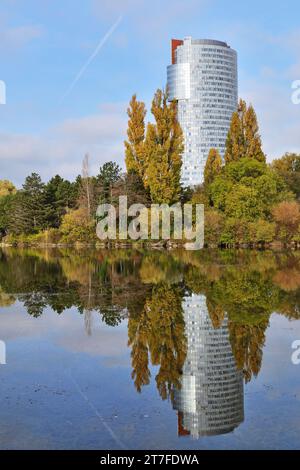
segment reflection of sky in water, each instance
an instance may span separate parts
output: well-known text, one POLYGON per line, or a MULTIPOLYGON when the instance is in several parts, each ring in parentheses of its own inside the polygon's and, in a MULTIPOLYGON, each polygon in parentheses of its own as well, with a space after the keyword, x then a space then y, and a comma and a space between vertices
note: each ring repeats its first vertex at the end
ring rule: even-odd
POLYGON ((0 390, 0 448, 118 448, 122 445, 127 448, 159 449, 220 448, 299 448, 300 418, 300 366, 294 366, 291 362, 291 344, 296 339, 300 339, 300 321, 289 321, 284 317, 273 314, 267 331, 261 370, 257 378, 253 378, 244 388, 245 421, 230 434, 192 439, 188 436, 178 438, 177 415, 170 401, 161 401, 155 383, 156 368, 151 368, 152 376, 151 383, 138 394, 135 389, 131 377, 130 350, 127 345, 127 320, 114 328, 104 325, 96 313, 92 314, 92 336, 86 335, 83 317, 74 307, 58 315, 47 308, 42 316, 36 319, 27 314, 21 303, 17 302, 13 306, 0 309, 0 337, 7 342, 7 366, 0 366, 1 385, 0 390))

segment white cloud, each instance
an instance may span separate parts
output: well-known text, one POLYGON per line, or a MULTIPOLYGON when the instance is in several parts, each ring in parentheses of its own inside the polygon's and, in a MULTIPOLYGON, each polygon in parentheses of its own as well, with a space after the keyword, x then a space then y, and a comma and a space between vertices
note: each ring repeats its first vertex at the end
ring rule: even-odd
POLYGON ((268 31, 256 29, 251 30, 245 26, 238 26, 230 28, 230 36, 232 44, 237 44, 236 48, 239 54, 239 61, 244 63, 244 69, 240 68, 239 93, 242 98, 252 103, 257 113, 263 145, 269 161, 281 156, 286 152, 295 152, 300 153, 300 135, 299 131, 300 117, 300 106, 292 104, 292 82, 300 78, 300 58, 299 54, 300 30, 291 31, 287 34, 272 35, 268 31), (251 69, 248 65, 249 60, 254 62, 251 69), (256 60, 257 50, 261 56, 256 60))
POLYGON ((92 356, 101 356, 113 358, 117 361, 127 352, 127 333, 126 322, 117 328, 110 327, 101 322, 101 318, 98 312, 91 312, 92 331, 92 335, 88 336, 85 330, 84 319, 83 315, 80 315, 77 309, 73 307, 65 311, 62 315, 58 315, 47 306, 42 316, 38 318, 34 318, 26 314, 22 305, 18 302, 11 308, 3 308, 0 320, 1 337, 5 342, 14 341, 20 338, 28 338, 33 339, 42 337, 45 335, 52 338, 54 342, 69 351, 88 354, 92 356), (16 324, 19 324, 16 330, 16 324))
POLYGON ((6 28, 2 26, 0 33, 0 46, 1 50, 5 51, 9 51, 13 50, 18 49, 22 47, 32 40, 37 38, 41 36, 43 32, 43 27, 36 25, 27 25, 15 27, 6 27, 6 28))
POLYGON ((33 171, 38 172, 46 180, 58 173, 67 178, 75 178, 81 171, 82 161, 85 153, 90 153, 91 173, 96 173, 101 165, 107 161, 112 160, 123 166, 124 154, 123 142, 125 138, 127 118, 126 113, 126 105, 122 103, 116 104, 107 103, 101 107, 99 114, 66 120, 56 126, 39 135, 0 133, 0 172, 1 178, 8 178, 20 186, 27 175, 33 171))
POLYGON ((171 23, 180 17, 181 21, 189 21, 196 10, 198 12, 207 5, 211 6, 214 0, 189 0, 187 3, 182 0, 173 0, 169 2, 158 0, 93 0, 92 4, 93 10, 100 20, 113 21, 117 16, 122 15, 124 23, 130 23, 131 27, 135 29, 139 36, 139 40, 146 37, 147 43, 161 47, 161 39, 168 40, 174 31, 171 23))
POLYGON ((295 152, 300 153, 300 135, 299 131, 300 115, 300 105, 294 105, 291 100, 292 90, 288 83, 284 87, 272 80, 252 80, 244 84, 241 96, 248 102, 252 103, 257 113, 265 152, 266 152, 269 161, 281 156, 286 152, 295 152))

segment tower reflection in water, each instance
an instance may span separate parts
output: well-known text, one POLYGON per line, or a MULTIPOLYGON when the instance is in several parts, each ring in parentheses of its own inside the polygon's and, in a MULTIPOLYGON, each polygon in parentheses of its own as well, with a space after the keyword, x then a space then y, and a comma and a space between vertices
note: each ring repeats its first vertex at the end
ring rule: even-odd
POLYGON ((244 408, 243 379, 242 372, 237 369, 229 338, 228 323, 226 316, 221 327, 214 328, 207 308, 205 295, 193 295, 183 299, 183 306, 185 321, 185 328, 188 344, 188 349, 181 381, 181 388, 174 391, 173 407, 178 411, 178 432, 179 436, 191 435, 194 439, 203 436, 217 435, 231 432, 244 421, 244 408))

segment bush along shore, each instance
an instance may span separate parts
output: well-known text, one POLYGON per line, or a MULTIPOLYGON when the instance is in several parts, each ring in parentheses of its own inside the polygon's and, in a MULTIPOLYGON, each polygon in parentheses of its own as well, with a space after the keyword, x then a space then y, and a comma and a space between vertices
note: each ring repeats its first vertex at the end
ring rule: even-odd
POLYGON ((203 204, 205 209, 205 246, 226 248, 239 247, 260 249, 264 248, 281 249, 300 249, 300 154, 288 153, 268 164, 263 151, 256 114, 253 108, 241 100, 237 110, 233 115, 227 138, 225 154, 222 158, 217 148, 210 150, 205 167, 203 184, 195 188, 182 187, 180 180, 184 142, 182 131, 177 120, 176 103, 169 103, 166 94, 159 89, 155 94, 151 109, 153 118, 151 123, 146 124, 146 106, 133 95, 129 105, 127 137, 125 144, 125 173, 115 162, 108 162, 101 166, 97 175, 90 175, 88 154, 84 157, 81 174, 73 181, 69 181, 57 174, 45 184, 39 175, 34 173, 27 177, 19 190, 9 181, 0 179, 0 243, 4 246, 12 245, 23 246, 75 246, 121 247, 144 246, 154 248, 169 248, 181 246, 186 242, 174 239, 166 240, 112 240, 103 242, 97 238, 96 231, 97 220, 96 213, 99 204, 111 204, 117 207, 120 196, 127 196, 128 205, 143 204, 149 211, 151 204, 203 204))

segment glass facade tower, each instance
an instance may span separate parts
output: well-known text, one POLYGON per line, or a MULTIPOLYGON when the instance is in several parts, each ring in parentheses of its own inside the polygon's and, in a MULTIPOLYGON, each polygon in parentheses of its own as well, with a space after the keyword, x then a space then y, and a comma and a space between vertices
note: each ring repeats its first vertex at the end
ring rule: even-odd
POLYGON ((178 412, 178 432, 179 436, 189 435, 194 438, 204 436, 225 434, 231 432, 243 422, 244 414, 243 373, 237 369, 230 342, 229 336, 227 314, 219 328, 214 328, 207 308, 205 295, 192 295, 184 298, 183 305, 185 324, 185 331, 188 343, 188 351, 183 368, 181 382, 181 388, 174 390, 173 406, 178 412))
POLYGON ((185 150, 183 155, 182 176, 182 186, 195 186, 204 182, 204 168, 210 148, 217 148, 224 157, 226 139, 233 112, 237 109, 238 97, 237 53, 224 42, 204 39, 194 40, 189 37, 182 40, 172 40, 172 63, 167 70, 167 81, 170 101, 175 99, 178 103, 178 119, 184 132, 185 150))

